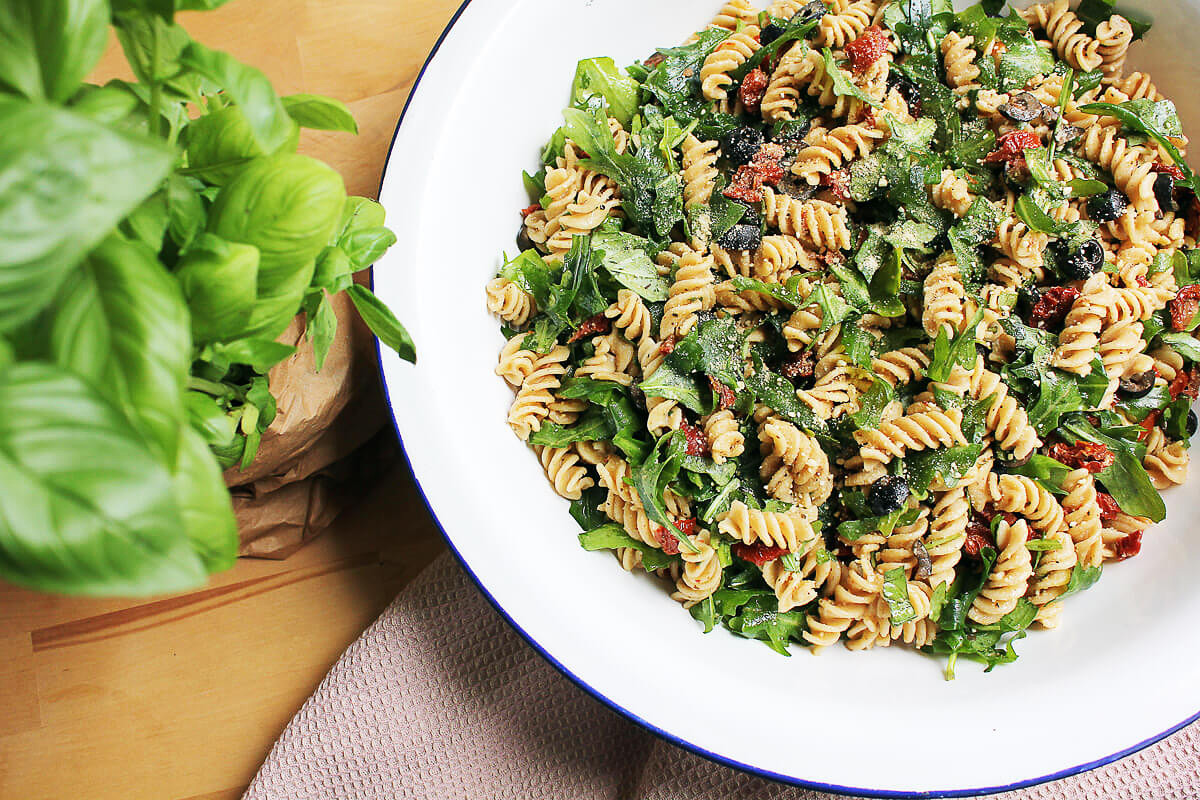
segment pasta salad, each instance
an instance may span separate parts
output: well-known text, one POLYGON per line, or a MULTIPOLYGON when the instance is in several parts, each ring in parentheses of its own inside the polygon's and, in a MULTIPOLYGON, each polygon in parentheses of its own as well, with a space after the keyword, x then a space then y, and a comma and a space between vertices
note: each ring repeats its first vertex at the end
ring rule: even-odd
POLYGON ((1032 627, 1055 628, 1068 597, 1095 585, 1106 565, 1138 554, 1146 529, 1166 516, 1160 490, 1185 482, 1199 386, 1200 206, 1176 109, 1146 74, 1124 69, 1128 50, 1150 27, 1104 0, 1055 1, 1005 13, 992 1, 955 13, 947 0, 777 0, 762 11, 749 0, 729 0, 706 29, 623 70, 607 57, 579 62, 562 126, 545 146, 539 171, 523 176, 532 203, 522 213, 517 252, 486 286, 487 307, 501 319, 506 340, 496 371, 515 392, 507 423, 532 448, 556 493, 569 500, 584 549, 613 551, 623 568, 654 573, 708 633, 719 625, 788 655, 790 644, 860 650, 899 644, 948 657, 948 676, 960 657, 995 666, 1016 659, 1013 643, 1032 627))

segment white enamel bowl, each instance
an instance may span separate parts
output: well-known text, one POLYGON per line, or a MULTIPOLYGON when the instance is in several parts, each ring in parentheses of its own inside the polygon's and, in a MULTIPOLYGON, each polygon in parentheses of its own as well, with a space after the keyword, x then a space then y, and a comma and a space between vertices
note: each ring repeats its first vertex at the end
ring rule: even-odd
MULTIPOLYGON (((577 60, 607 54, 624 65, 683 39, 706 22, 718 0, 468 0, 428 64, 397 132, 381 194, 399 241, 374 272, 377 292, 410 328, 421 358, 414 369, 387 352, 381 360, 395 420, 416 477, 451 547, 494 605, 539 652, 590 694, 675 743, 730 765, 813 788, 886 796, 967 795, 1037 783, 1093 767, 1142 748, 1195 718, 1200 707, 1200 638, 1194 634, 1200 614, 1200 552, 1194 536, 1199 507, 1194 485, 1167 493, 1170 520, 1150 533, 1140 557, 1108 569, 1097 587, 1068 601, 1062 630, 1032 635, 1020 644, 1020 661, 987 674, 964 663, 955 682, 944 682, 940 662, 899 648, 856 655, 837 648, 816 658, 798 647, 790 659, 719 629, 708 636, 653 581, 624 573, 609 554, 583 552, 566 504, 550 491, 537 461, 504 423, 512 393, 492 371, 503 339, 483 303, 483 286, 496 270, 502 249, 513 252, 518 210, 527 204, 520 171, 537 167, 539 148, 558 124, 577 60), (748 711, 743 697, 759 698, 748 711)), ((1151 70, 1160 88, 1178 101, 1185 126, 1200 124, 1195 89, 1199 86, 1200 2, 1140 2, 1158 18, 1149 42, 1136 46, 1132 64, 1151 70)))

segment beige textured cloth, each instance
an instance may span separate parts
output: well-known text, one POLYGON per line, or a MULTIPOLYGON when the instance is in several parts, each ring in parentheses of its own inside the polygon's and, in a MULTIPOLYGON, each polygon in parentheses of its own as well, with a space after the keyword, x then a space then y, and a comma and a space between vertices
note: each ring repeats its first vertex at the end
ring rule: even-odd
MULTIPOLYGON (((708 761, 660 740, 596 702, 550 666, 505 623, 447 553, 428 568, 346 652, 284 732, 246 794, 248 800, 369 800, 432 799, 593 800, 818 800, 829 795, 774 783, 708 761)), ((1200 799, 1200 727, 1194 725, 1145 750, 1109 766, 1070 779, 992 797, 998 800, 1191 800, 1200 799)))

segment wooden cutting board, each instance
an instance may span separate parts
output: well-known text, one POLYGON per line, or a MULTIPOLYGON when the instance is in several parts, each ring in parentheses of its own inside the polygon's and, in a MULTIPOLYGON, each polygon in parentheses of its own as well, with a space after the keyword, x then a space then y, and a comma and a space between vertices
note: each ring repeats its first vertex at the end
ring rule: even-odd
MULTIPOLYGON (((382 478, 367 502, 340 519, 331 531, 285 562, 243 561, 203 589, 176 597, 136 601, 82 600, 51 597, 0 584, 0 797, 24 800, 212 800, 239 797, 280 732, 345 647, 443 547, 405 466, 382 478)), ((236 0, 214 12, 179 16, 195 38, 265 70, 281 93, 323 93, 346 101, 359 119, 360 136, 306 132, 301 149, 339 168, 351 193, 375 197, 394 126, 429 50, 459 5, 461 0, 236 0)), ((128 75, 116 50, 111 47, 93 79, 128 75)))

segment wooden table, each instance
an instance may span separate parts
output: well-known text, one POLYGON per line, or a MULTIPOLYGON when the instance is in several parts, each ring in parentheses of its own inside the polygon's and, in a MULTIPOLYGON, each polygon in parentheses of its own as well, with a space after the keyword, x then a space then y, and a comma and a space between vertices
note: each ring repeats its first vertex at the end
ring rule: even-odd
MULTIPOLYGON (((285 562, 244 560, 201 590, 175 597, 138 601, 77 600, 40 595, 0 584, 0 797, 24 800, 211 800, 239 797, 279 733, 345 647, 425 565, 444 548, 404 466, 383 477, 367 501, 341 518, 334 529, 285 562)), ((301 149, 338 167, 352 193, 374 196, 394 126, 425 57, 461 0, 234 0, 216 12, 180 15, 194 37, 264 69, 281 93, 315 92, 347 101, 359 120, 361 135, 306 133, 301 149)), ((97 74, 123 74, 118 53, 109 52, 97 74)))

